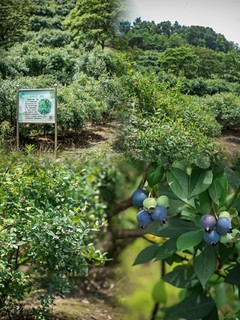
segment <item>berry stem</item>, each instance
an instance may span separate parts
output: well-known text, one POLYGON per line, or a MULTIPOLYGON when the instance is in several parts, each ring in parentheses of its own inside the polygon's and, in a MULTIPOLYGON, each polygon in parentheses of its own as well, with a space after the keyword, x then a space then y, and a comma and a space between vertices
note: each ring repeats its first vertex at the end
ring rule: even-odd
POLYGON ((211 202, 212 214, 217 220, 218 218, 217 213, 214 205, 213 202, 211 202))

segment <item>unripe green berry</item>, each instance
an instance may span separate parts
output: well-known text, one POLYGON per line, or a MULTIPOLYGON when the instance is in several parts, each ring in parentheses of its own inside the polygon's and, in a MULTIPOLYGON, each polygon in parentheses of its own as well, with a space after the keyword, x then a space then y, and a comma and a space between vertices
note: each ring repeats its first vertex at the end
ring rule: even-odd
POLYGON ((169 208, 169 198, 167 196, 163 195, 157 198, 157 206, 164 206, 165 208, 169 208))
POLYGON ((233 238, 231 234, 227 233, 228 234, 221 235, 219 242, 221 242, 223 244, 231 243, 234 238, 233 238))
POLYGON ((228 211, 222 211, 221 213, 220 211, 219 218, 224 217, 230 220, 231 219, 230 215, 228 211))
POLYGON ((144 209, 150 212, 153 212, 157 204, 157 202, 155 198, 151 198, 150 197, 146 198, 143 202, 143 205, 144 209))

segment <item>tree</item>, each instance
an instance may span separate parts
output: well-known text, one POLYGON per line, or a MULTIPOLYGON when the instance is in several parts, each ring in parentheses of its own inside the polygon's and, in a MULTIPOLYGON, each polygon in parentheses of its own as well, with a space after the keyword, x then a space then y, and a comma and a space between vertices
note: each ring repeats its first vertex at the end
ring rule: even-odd
POLYGON ((213 50, 207 48, 201 47, 195 47, 194 50, 195 54, 197 55, 199 59, 200 64, 199 62, 198 76, 201 77, 210 78, 214 75, 218 75, 221 67, 219 56, 217 52, 213 50))
POLYGON ((118 4, 118 0, 112 0, 108 1, 104 0, 78 0, 73 10, 71 10, 64 23, 67 29, 69 30, 76 45, 82 43, 86 45, 90 42, 94 44, 100 44, 103 50, 107 40, 112 39, 116 31, 120 13, 120 5, 118 4))
POLYGON ((194 53, 194 50, 190 47, 180 47, 178 48, 169 48, 163 52, 159 60, 159 64, 162 69, 166 71, 172 72, 174 74, 178 76, 182 74, 188 78, 191 78, 195 76, 198 69, 199 64, 199 60, 198 56, 194 53))
POLYGON ((16 41, 18 41, 23 37, 24 33, 27 29, 30 14, 33 8, 32 0, 25 0, 21 1, 17 0, 1 0, 0 5, 0 46, 5 46, 10 45, 16 41))

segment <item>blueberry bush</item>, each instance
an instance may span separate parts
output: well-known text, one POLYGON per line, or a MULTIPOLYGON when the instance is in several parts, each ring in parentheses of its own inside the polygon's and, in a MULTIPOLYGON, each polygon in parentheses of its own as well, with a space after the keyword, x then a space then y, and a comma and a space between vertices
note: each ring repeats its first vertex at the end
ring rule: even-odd
POLYGON ((108 204, 105 196, 117 175, 114 165, 99 156, 97 164, 93 158, 83 159, 67 159, 63 157, 57 160, 44 154, 44 158, 39 158, 33 155, 31 148, 27 148, 25 154, 14 153, 10 154, 1 153, 0 158, 1 167, 0 182, 0 319, 25 319, 24 314, 26 310, 23 306, 27 296, 39 298, 39 302, 29 312, 37 319, 46 319, 50 316, 49 309, 52 305, 56 296, 63 296, 72 288, 77 278, 87 275, 89 267, 102 265, 106 260, 106 254, 96 246, 100 238, 100 228, 103 231, 107 219, 106 210, 108 204))

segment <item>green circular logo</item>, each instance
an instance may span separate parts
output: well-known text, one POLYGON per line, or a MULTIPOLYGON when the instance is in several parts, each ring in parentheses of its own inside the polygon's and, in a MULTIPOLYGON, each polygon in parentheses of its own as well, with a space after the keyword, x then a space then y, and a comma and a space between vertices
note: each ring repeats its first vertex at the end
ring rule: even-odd
POLYGON ((45 115, 49 113, 50 113, 52 106, 51 101, 48 99, 41 99, 38 104, 38 112, 43 115, 45 115))

